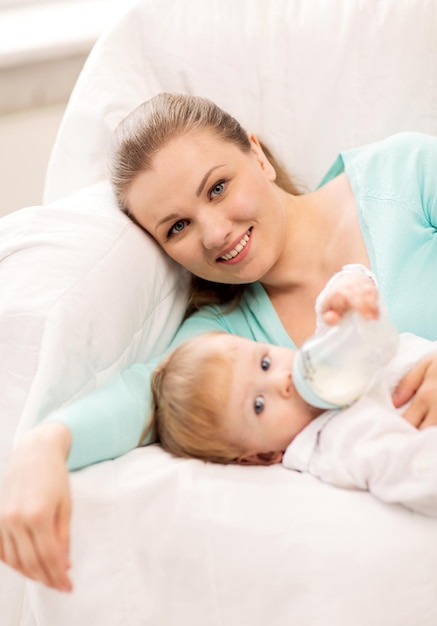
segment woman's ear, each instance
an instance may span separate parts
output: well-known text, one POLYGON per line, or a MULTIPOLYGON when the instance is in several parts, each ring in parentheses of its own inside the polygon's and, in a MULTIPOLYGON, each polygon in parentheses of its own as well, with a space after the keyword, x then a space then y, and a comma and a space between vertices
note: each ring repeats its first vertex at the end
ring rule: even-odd
POLYGON ((254 133, 248 133, 248 137, 251 147, 251 151, 254 156, 267 176, 268 180, 272 182, 276 180, 276 172, 274 168, 270 162, 267 158, 263 150, 260 142, 257 137, 254 133))
POLYGON ((251 453, 245 454, 238 458, 238 464, 247 465, 269 465, 281 463, 283 456, 283 452, 276 451, 278 452, 258 453, 251 453))

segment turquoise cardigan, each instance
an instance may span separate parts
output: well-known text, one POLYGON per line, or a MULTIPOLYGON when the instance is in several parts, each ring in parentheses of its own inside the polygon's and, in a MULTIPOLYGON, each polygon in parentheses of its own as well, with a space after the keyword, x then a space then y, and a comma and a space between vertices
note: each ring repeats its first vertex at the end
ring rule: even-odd
MULTIPOLYGON (((416 133, 402 133, 381 141, 341 153, 323 180, 321 185, 345 171, 353 191, 362 232, 370 259, 371 269, 378 279, 382 296, 399 331, 408 331, 430 339, 437 340, 437 138, 416 133)), ((77 469, 102 460, 114 458, 136 447, 149 414, 150 400, 149 379, 159 359, 146 364, 136 364, 120 372, 100 388, 72 404, 53 413, 48 419, 65 422, 72 432, 72 446, 68 461, 69 469, 77 469)), ((186 339, 211 330, 220 330, 261 341, 295 348, 261 284, 256 283, 248 287, 239 307, 226 315, 219 307, 209 307, 195 314, 183 323, 168 349, 172 349, 186 339)))

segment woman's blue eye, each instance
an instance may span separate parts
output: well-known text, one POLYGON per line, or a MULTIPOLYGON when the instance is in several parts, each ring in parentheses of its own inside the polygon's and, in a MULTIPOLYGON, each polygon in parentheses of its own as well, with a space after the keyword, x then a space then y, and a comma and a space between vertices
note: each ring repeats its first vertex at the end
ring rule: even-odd
POLYGON ((186 225, 186 221, 184 220, 180 220, 174 224, 170 229, 168 233, 168 237, 174 234, 178 234, 182 232, 185 229, 186 225))
POLYGON ((213 186, 210 191, 210 196, 214 197, 219 196, 223 193, 225 184, 224 181, 222 181, 213 186))
POLYGON ((261 414, 264 409, 264 404, 265 406, 264 398, 261 396, 257 396, 254 402, 254 410, 256 414, 261 414))
POLYGON ((266 356, 262 358, 261 362, 261 366, 262 370, 266 371, 270 368, 271 362, 271 361, 270 357, 266 356))

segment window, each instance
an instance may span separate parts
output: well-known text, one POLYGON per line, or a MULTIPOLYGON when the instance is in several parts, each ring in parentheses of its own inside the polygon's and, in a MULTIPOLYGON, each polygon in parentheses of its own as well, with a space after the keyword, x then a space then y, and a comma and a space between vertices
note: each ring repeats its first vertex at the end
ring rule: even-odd
MULTIPOLYGON (((22 10, 33 6, 40 5, 61 4, 65 2, 69 2, 69 0, 0 0, 0 20, 1 18, 1 12, 3 9, 7 9, 14 10, 12 9, 22 10)), ((107 2, 109 0, 100 0, 103 2, 107 2)))
MULTIPOLYGON (((0 9, 3 8, 17 8, 17 6, 20 6, 33 4, 40 3, 41 5, 42 0, 0 0, 0 9)), ((46 3, 51 2, 62 2, 62 0, 45 0, 46 3)))
POLYGON ((0 0, 0 68, 47 58, 61 54, 68 54, 69 50, 87 53, 98 36, 116 17, 127 9, 134 2, 127 0, 44 0, 0 0))
MULTIPOLYGON (((4 8, 21 8, 32 5, 38 5, 55 4, 53 3, 60 4, 66 2, 68 3, 71 0, 0 0, 0 10, 4 8)), ((113 0, 100 0, 100 2, 105 3, 111 3, 113 0)), ((118 0, 121 5, 123 0, 118 0)))
POLYGON ((0 0, 0 113, 61 101, 66 99, 88 54, 100 33, 105 29, 133 4, 133 0, 0 0))

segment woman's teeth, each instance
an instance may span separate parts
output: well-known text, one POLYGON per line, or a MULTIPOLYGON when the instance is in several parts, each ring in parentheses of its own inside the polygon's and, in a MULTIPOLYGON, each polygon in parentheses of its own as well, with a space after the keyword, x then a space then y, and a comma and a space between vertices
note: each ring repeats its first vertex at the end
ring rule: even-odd
POLYGON ((220 257, 219 256, 219 260, 231 260, 231 259, 236 257, 243 249, 246 245, 249 239, 250 235, 250 230, 241 240, 236 246, 234 246, 236 247, 226 254, 220 257))

